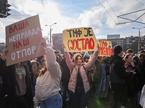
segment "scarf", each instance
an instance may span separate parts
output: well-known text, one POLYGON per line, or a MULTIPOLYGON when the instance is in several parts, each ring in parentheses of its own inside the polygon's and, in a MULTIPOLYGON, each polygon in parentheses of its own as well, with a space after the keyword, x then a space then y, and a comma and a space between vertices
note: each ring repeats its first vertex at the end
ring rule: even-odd
POLYGON ((78 71, 79 72, 80 72, 80 74, 83 82, 85 93, 86 93, 90 90, 90 86, 87 75, 86 76, 86 71, 84 67, 82 66, 80 67, 80 71, 79 70, 79 67, 77 66, 75 66, 72 71, 68 85, 68 89, 74 93, 75 93, 76 86, 77 80, 78 71))

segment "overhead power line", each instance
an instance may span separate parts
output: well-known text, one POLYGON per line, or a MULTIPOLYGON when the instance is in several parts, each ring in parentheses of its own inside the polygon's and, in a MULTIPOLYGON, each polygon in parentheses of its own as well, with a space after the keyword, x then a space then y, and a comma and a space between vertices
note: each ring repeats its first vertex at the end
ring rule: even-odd
POLYGON ((142 11, 145 11, 145 9, 141 9, 139 10, 127 13, 120 15, 118 16, 123 16, 135 13, 142 11))
POLYGON ((102 2, 103 1, 99 0, 100 5, 105 9, 105 13, 109 15, 115 24, 116 24, 116 20, 115 22, 114 17, 112 17, 112 16, 109 11, 110 10, 107 10, 105 6, 102 2))
MULTIPOLYGON (((137 22, 135 23, 145 24, 144 22, 139 21, 139 19, 145 15, 145 12, 143 13, 135 19, 131 19, 126 17, 125 16, 136 13, 143 11, 145 11, 145 9, 139 9, 141 10, 137 10, 132 12, 127 13, 117 16, 117 17, 128 21, 130 22, 124 22, 124 24, 128 23, 137 22)), ((119 25, 119 24, 120 23, 116 24, 119 25)), ((123 25, 123 22, 122 23, 123 25)))

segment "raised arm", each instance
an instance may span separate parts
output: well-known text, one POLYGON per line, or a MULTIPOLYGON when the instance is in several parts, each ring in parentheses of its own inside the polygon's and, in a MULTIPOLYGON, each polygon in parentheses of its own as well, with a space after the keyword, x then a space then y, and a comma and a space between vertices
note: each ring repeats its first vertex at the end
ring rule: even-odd
POLYGON ((74 66, 74 62, 73 64, 71 57, 70 59, 70 54, 67 52, 65 52, 65 61, 70 71, 71 71, 74 66))
POLYGON ((96 50, 91 57, 88 62, 88 64, 87 62, 84 66, 87 70, 93 65, 96 60, 98 56, 98 49, 96 49, 96 50))
POLYGON ((48 62, 46 62, 48 69, 48 70, 50 73, 52 77, 57 77, 60 73, 60 67, 56 60, 56 56, 53 49, 51 48, 47 48, 45 49, 46 57, 46 61, 48 62))

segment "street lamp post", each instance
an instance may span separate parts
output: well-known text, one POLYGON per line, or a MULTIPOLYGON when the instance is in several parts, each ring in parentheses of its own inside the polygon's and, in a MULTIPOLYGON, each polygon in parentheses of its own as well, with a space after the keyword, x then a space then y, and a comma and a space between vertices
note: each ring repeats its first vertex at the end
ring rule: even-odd
POLYGON ((44 26, 49 26, 49 30, 50 34, 49 33, 50 39, 49 41, 51 45, 52 32, 52 26, 58 23, 56 22, 55 22, 50 25, 46 25, 44 26))
POLYGON ((139 35, 138 39, 139 37, 138 42, 138 52, 139 52, 141 45, 140 47, 141 37, 141 29, 145 28, 145 27, 138 28, 134 27, 131 28, 133 29, 137 29, 138 31, 138 37, 139 35))

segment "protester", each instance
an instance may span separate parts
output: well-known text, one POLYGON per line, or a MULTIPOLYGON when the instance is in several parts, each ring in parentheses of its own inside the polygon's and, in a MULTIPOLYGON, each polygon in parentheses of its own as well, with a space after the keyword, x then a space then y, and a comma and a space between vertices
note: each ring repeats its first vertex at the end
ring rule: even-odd
POLYGON ((110 101, 106 99, 108 99, 109 85, 109 62, 110 62, 109 58, 105 57, 98 57, 100 58, 98 62, 97 60, 95 64, 96 66, 96 73, 94 77, 95 86, 96 90, 95 88, 96 91, 94 95, 95 95, 95 106, 90 105, 89 108, 94 108, 99 107, 101 108, 107 106, 107 105, 109 102, 110 101), (91 106, 93 107, 90 107, 91 106))
POLYGON ((1 107, 6 108, 12 108, 10 107, 16 108, 15 105, 15 97, 16 99, 15 90, 15 85, 14 87, 15 83, 15 77, 14 70, 14 66, 6 66, 6 58, 4 50, 1 54, 0 63, 0 68, 1 72, 0 70, 0 75, 2 79, 3 84, 2 85, 3 89, 2 90, 3 94, 2 92, 1 103, 2 101, 1 106, 1 107))
POLYGON ((83 56, 83 61, 86 63, 89 61, 90 57, 89 53, 85 53, 83 56))
POLYGON ((33 98, 35 95, 35 90, 36 80, 39 74, 39 70, 40 70, 39 66, 39 62, 38 62, 35 60, 31 60, 31 72, 32 70, 31 76, 32 84, 32 88, 33 98))
POLYGON ((73 57, 74 62, 72 62, 68 53, 67 52, 65 56, 66 58, 66 62, 69 68, 71 76, 70 75, 69 85, 68 83, 68 88, 70 92, 70 107, 73 108, 85 108, 87 104, 87 96, 90 89, 90 85, 88 80, 87 73, 86 73, 88 69, 92 66, 96 59, 98 55, 98 48, 94 53, 90 60, 89 61, 89 62, 83 65, 83 61, 82 56, 80 53, 76 53, 73 57))
POLYGON ((65 57, 60 64, 62 71, 61 85, 62 96, 63 100, 63 108, 67 108, 69 105, 69 97, 68 84, 70 78, 70 74, 69 69, 65 61, 65 57))
POLYGON ((126 107, 127 97, 127 88, 125 80, 126 80, 127 74, 126 74, 123 62, 122 55, 122 47, 117 45, 118 46, 115 46, 113 50, 114 54, 113 58, 112 56, 111 72, 110 76, 111 82, 111 88, 113 93, 114 103, 113 108, 115 108, 126 107))
POLYGON ((56 57, 56 61, 60 64, 63 59, 63 54, 62 56, 61 52, 56 50, 55 53, 56 57))
POLYGON ((45 63, 45 67, 44 65, 42 69, 41 69, 36 81, 35 92, 34 103, 35 101, 35 107, 40 104, 40 108, 61 108, 62 106, 62 101, 61 97, 59 93, 60 89, 61 73, 60 67, 58 63, 56 61, 56 57, 54 52, 53 49, 49 48, 46 48, 46 54, 44 58, 45 58, 46 62, 45 63))
MULTIPOLYGON (((93 95, 94 90, 93 89, 93 78, 96 71, 95 70, 95 65, 94 63, 91 67, 91 68, 88 69, 86 73, 87 75, 90 86, 89 96, 90 94, 90 96, 93 95)), ((84 65, 85 64, 87 64, 88 63, 90 58, 90 54, 88 53, 84 53, 83 58, 84 65)))
POLYGON ((125 55, 124 60, 125 61, 124 66, 126 70, 125 71, 131 74, 136 74, 135 70, 135 66, 132 55, 128 53, 128 54, 125 55))
POLYGON ((139 104, 139 101, 142 88, 143 84, 141 83, 143 82, 142 79, 144 79, 143 74, 143 72, 141 70, 141 63, 138 56, 137 55, 133 57, 133 59, 135 66, 135 70, 136 74, 134 76, 134 81, 133 81, 135 88, 135 94, 134 92, 135 99, 135 103, 137 108, 141 108, 139 104))
POLYGON ((15 84, 16 88, 16 97, 17 95, 16 99, 16 103, 18 104, 16 104, 17 108, 21 107, 26 108, 30 108, 32 104, 32 95, 31 88, 32 90, 31 86, 30 73, 30 69, 29 71, 27 67, 26 67, 25 63, 19 63, 15 65, 15 73, 16 77, 15 75, 16 81, 16 86, 15 84))
POLYGON ((55 50, 56 60, 59 64, 62 72, 61 83, 61 89, 60 93, 62 97, 63 103, 63 104, 62 108, 67 108, 68 106, 69 101, 68 103, 69 100, 68 88, 68 84, 70 76, 70 75, 68 67, 65 61, 65 59, 63 55, 64 54, 60 54, 62 53, 58 50, 55 50))
MULTIPOLYGON (((87 75, 90 86, 90 89, 88 93, 88 97, 87 101, 88 99, 87 104, 87 108, 92 108, 96 107, 96 77, 97 75, 96 74, 98 74, 99 70, 97 70, 97 73, 96 72, 96 63, 95 63, 91 66, 92 67, 88 69, 86 73, 87 75)), ((90 58, 91 58, 91 54, 90 54, 87 52, 86 51, 83 55, 83 60, 84 64, 87 64, 88 63, 90 58)), ((96 60, 97 62, 97 59, 96 60)))
POLYGON ((126 79, 127 89, 128 99, 129 103, 128 101, 128 106, 131 108, 136 108, 137 107, 136 100, 136 96, 137 92, 136 94, 137 91, 135 85, 136 87, 136 75, 135 77, 136 73, 136 72, 135 68, 136 70, 135 66, 132 55, 133 54, 127 53, 124 58, 124 62, 125 60, 124 64, 125 70, 128 75, 128 78, 126 79))
POLYGON ((3 57, 3 53, 1 50, 0 55, 0 107, 3 108, 5 104, 5 96, 4 83, 5 83, 4 80, 4 75, 5 69, 4 71, 5 67, 5 61, 3 57))
POLYGON ((128 50, 127 48, 126 54, 129 54, 133 56, 134 54, 133 50, 129 48, 128 50))
POLYGON ((104 57, 101 63, 101 68, 100 66, 101 70, 101 75, 100 78, 101 76, 100 80, 101 78, 100 83, 99 89, 101 90, 99 90, 100 92, 100 97, 105 99, 106 97, 107 99, 109 88, 109 58, 105 57, 104 57))
POLYGON ((3 53, 3 55, 1 61, 2 64, 0 65, 2 70, 0 73, 2 74, 3 84, 3 90, 4 94, 3 101, 4 102, 3 107, 6 108, 31 108, 32 104, 32 96, 31 87, 31 83, 29 75, 29 72, 24 64, 20 63, 16 65, 6 66, 6 49, 3 53))
POLYGON ((139 56, 140 61, 141 65, 140 63, 140 67, 142 74, 142 79, 141 77, 142 82, 141 80, 142 88, 144 86, 145 82, 145 77, 144 79, 145 75, 145 54, 143 53, 142 52, 139 56))
POLYGON ((35 78, 37 78, 39 74, 39 65, 40 63, 36 61, 38 60, 31 60, 31 66, 32 72, 35 78))

